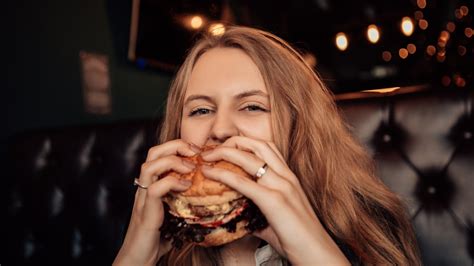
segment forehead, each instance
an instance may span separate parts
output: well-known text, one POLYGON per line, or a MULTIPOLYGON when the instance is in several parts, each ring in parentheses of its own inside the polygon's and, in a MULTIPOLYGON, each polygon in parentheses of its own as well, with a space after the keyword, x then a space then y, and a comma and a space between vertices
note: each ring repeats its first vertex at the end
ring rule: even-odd
POLYGON ((192 71, 187 88, 186 95, 197 93, 203 94, 206 93, 229 93, 234 94, 246 90, 260 90, 267 93, 263 78, 257 66, 249 56, 241 50, 236 48, 214 48, 202 54, 196 63, 192 71))

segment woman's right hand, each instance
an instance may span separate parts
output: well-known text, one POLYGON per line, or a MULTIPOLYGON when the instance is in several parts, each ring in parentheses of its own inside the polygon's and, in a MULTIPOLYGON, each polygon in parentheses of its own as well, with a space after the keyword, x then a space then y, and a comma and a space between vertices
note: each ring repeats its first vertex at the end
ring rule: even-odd
POLYGON ((191 163, 182 159, 178 155, 189 157, 201 152, 197 146, 176 139, 154 147, 149 149, 146 160, 142 165, 139 179, 139 183, 148 189, 137 188, 132 214, 126 235, 121 248, 114 261, 113 265, 156 265, 159 258, 160 250, 160 233, 159 229, 163 223, 164 215, 164 210, 161 198, 170 191, 185 191, 192 183, 188 180, 180 180, 171 176, 166 176, 158 180, 158 177, 170 170, 184 174, 192 171, 195 166, 191 163))

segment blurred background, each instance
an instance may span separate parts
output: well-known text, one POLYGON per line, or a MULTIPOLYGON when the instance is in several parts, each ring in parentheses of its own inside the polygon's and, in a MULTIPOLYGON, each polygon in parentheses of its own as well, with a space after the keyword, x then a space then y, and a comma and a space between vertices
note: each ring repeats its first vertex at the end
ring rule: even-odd
POLYGON ((147 118, 161 115, 163 104, 171 78, 198 32, 229 24, 247 25, 271 31, 287 40, 303 53, 308 62, 317 70, 335 93, 403 86, 415 86, 425 84, 450 90, 469 88, 472 84, 473 55, 472 0, 408 0, 376 1, 372 0, 350 1, 337 0, 261 1, 234 1, 230 0, 196 1, 144 0, 77 0, 61 1, 47 0, 43 1, 8 1, 4 9, 6 30, 4 41, 7 66, 5 93, 2 100, 7 109, 7 128, 1 132, 2 155, 7 137, 27 129, 103 122, 137 118, 147 118))
POLYGON ((6 108, 6 128, 0 131, 0 151, 3 180, 0 202, 7 226, 1 226, 0 264, 39 265, 59 264, 70 265, 106 265, 111 263, 121 244, 127 226, 135 190, 132 184, 149 147, 156 143, 155 132, 161 118, 169 85, 187 50, 202 30, 221 35, 227 25, 245 25, 267 30, 290 42, 319 73, 334 93, 353 128, 353 132, 375 158, 379 175, 385 183, 407 202, 426 265, 471 265, 474 257, 474 200, 473 185, 474 159, 473 70, 474 66, 473 23, 473 0, 357 0, 233 1, 111 0, 25 1, 5 2, 1 18, 3 28, 2 45, 6 71, 2 88, 1 106, 6 108))

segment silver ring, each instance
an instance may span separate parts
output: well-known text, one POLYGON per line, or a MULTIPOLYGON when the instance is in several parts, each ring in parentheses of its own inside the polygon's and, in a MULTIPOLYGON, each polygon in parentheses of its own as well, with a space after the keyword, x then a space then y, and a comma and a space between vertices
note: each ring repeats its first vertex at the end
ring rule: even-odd
POLYGON ((142 189, 146 189, 145 190, 149 187, 140 184, 137 178, 135 178, 134 181, 134 185, 142 189))
POLYGON ((268 167, 267 163, 264 163, 264 165, 258 169, 255 175, 257 181, 258 180, 267 172, 268 167))

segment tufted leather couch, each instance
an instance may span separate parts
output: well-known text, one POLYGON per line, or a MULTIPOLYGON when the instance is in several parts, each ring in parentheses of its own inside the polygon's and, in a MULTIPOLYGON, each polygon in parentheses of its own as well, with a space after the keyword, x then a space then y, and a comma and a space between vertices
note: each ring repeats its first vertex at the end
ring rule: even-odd
MULTIPOLYGON (((155 143, 158 121, 144 120, 109 124, 50 129, 27 132, 11 138, 2 184, 1 265, 106 265, 111 263, 120 246, 127 227, 134 195, 133 178, 138 175, 140 166, 149 147, 155 143)), ((413 220, 425 265, 472 265, 474 258, 474 180, 473 105, 474 95, 472 90, 444 90, 414 91, 407 89, 384 93, 367 92, 338 95, 338 102, 355 134, 375 158, 379 174, 383 181, 406 200, 413 220)))

